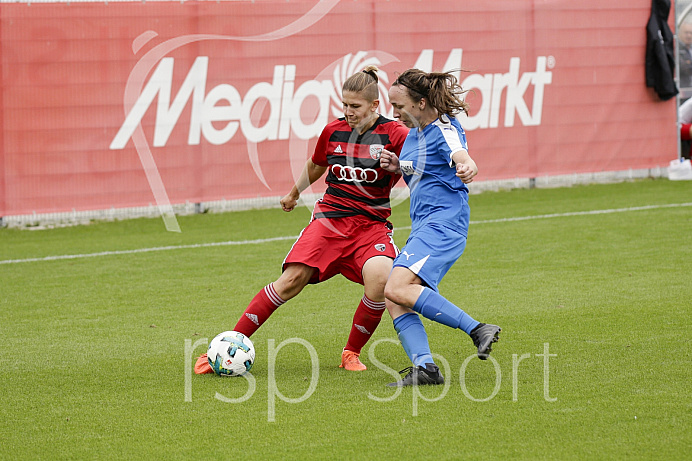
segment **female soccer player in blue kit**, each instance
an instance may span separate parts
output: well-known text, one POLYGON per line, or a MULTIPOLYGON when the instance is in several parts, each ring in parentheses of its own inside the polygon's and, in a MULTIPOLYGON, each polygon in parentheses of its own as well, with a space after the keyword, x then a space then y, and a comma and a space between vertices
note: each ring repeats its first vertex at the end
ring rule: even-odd
POLYGON ((401 172, 411 192, 410 207, 412 229, 406 244, 396 259, 385 288, 385 296, 390 301, 387 305, 399 338, 414 366, 401 371, 407 374, 402 380, 389 385, 396 386, 444 383, 444 379, 433 361, 426 332, 418 314, 445 325, 465 331, 472 339, 480 359, 487 359, 492 343, 498 340, 500 326, 480 323, 438 293, 438 283, 463 253, 466 243, 469 221, 468 190, 467 186, 478 172, 477 166, 468 153, 465 134, 455 115, 463 111, 467 114, 468 104, 460 98, 464 92, 452 73, 427 73, 417 69, 408 69, 396 79, 389 92, 389 99, 394 109, 394 116, 411 129, 405 141, 399 158, 391 152, 383 151, 380 161, 382 168, 392 172, 401 172))

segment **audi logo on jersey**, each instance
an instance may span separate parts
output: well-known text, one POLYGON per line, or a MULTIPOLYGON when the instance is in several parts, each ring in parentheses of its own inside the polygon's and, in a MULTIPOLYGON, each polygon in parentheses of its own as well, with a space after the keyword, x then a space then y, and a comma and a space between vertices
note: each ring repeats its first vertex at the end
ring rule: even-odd
POLYGON ((359 182, 374 183, 378 178, 378 174, 376 170, 367 168, 339 165, 331 165, 331 173, 339 180, 350 182, 359 182))

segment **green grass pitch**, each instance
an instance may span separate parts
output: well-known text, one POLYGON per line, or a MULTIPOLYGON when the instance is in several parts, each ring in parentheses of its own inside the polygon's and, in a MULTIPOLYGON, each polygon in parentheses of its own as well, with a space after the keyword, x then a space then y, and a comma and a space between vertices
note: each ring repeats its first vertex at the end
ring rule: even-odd
MULTIPOLYGON (((502 325, 503 331, 488 362, 475 360, 473 344, 465 334, 425 320, 431 345, 449 385, 397 391, 385 386, 408 363, 387 314, 361 356, 369 370, 352 374, 337 367, 362 288, 339 277, 309 288, 281 308, 252 338, 258 353, 251 379, 193 375, 192 362, 216 333, 232 328, 253 295, 279 275, 281 261, 310 216, 306 207, 287 214, 278 209, 178 217, 183 233, 167 233, 161 219, 143 219, 46 230, 0 229, 0 459, 410 459, 685 459, 692 453, 692 358, 690 338, 692 295, 692 183, 649 180, 616 184, 484 193, 471 196, 472 223, 466 252, 442 281, 440 292, 479 320, 502 325), (41 259, 60 255, 83 255, 68 259, 41 259), (211 245, 231 241, 249 243, 211 245)), ((406 202, 395 207, 392 219, 397 243, 403 247, 410 224, 406 202)))

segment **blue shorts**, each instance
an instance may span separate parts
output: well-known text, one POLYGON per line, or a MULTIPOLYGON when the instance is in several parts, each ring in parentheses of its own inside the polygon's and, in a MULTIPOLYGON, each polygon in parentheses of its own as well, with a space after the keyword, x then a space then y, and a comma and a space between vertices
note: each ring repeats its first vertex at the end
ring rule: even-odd
POLYGON ((438 223, 430 223, 411 233, 406 244, 394 261, 393 266, 406 267, 414 273, 431 289, 438 291, 438 284, 456 261, 461 257, 466 245, 466 234, 438 223))

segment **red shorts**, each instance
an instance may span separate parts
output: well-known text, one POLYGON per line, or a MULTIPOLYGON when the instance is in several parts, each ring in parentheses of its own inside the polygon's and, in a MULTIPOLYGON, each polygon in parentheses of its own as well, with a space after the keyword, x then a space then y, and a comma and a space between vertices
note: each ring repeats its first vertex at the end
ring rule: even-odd
POLYGON ((393 241, 393 231, 389 222, 378 222, 362 216, 353 216, 342 218, 322 218, 313 220, 302 232, 283 262, 283 269, 290 263, 300 263, 316 268, 317 272, 310 283, 317 283, 327 280, 337 274, 342 274, 347 279, 363 285, 362 268, 366 261, 375 256, 386 256, 394 259, 399 251, 393 241))

